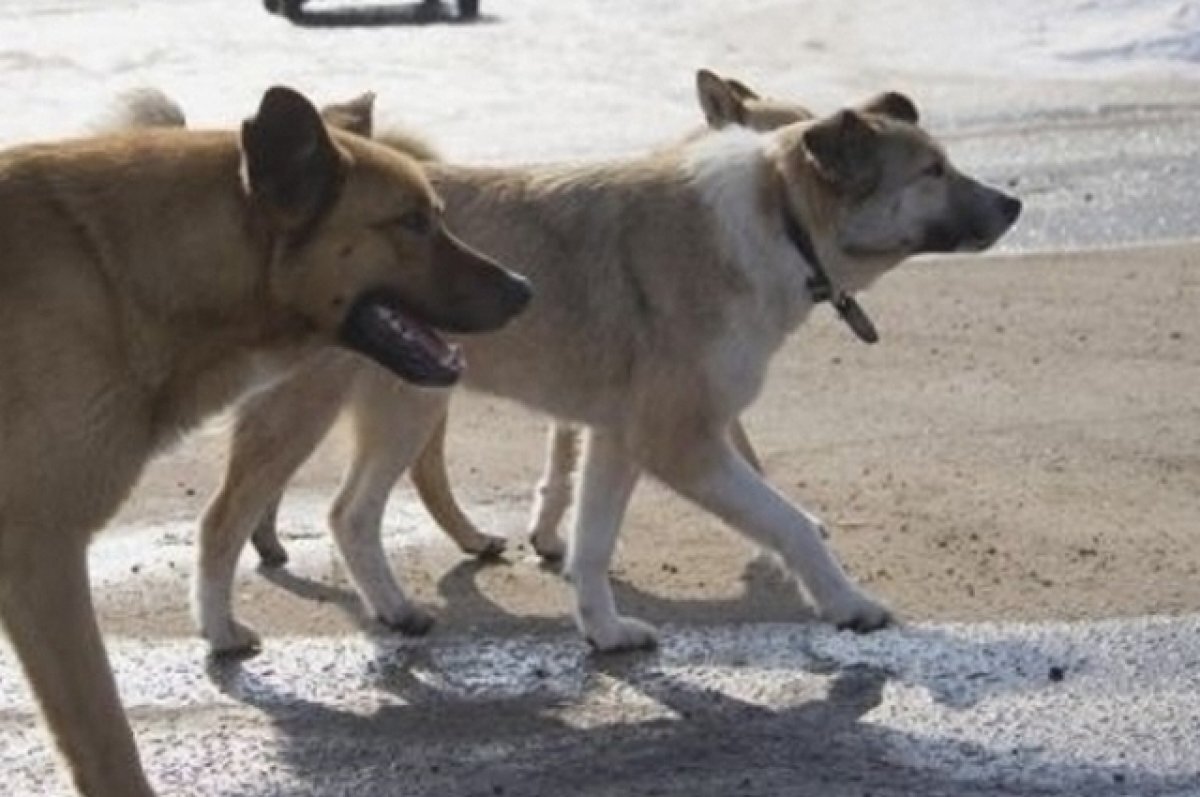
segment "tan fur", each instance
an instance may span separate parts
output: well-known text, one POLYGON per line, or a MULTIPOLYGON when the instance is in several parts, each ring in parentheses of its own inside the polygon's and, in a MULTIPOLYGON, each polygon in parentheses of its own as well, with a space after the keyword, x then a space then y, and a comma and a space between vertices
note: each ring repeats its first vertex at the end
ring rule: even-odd
MULTIPOLYGON (((571 504, 580 447, 579 430, 558 422, 549 429, 545 468, 536 490, 528 535, 534 550, 544 559, 557 562, 566 550, 558 531, 571 504)), ((815 114, 801 104, 762 96, 736 79, 722 77, 703 68, 696 75, 697 98, 708 127, 688 135, 689 141, 709 131, 735 125, 762 132, 815 118, 815 114)), ((411 468, 410 477, 423 504, 441 527, 464 552, 484 557, 495 556, 506 547, 506 539, 481 532, 459 506, 452 492, 444 464, 445 425, 440 424, 411 468)), ((286 561, 286 553, 279 541, 273 508, 251 538, 263 561, 275 566, 286 561)), ((862 104, 862 109, 885 109, 916 122, 916 112, 909 101, 896 93, 884 93, 862 104)), ((730 440, 751 466, 761 473, 762 464, 740 420, 731 423, 730 440)), ((405 151, 413 151, 405 138, 387 142, 405 151)))
MULTIPOLYGON (((559 535, 559 528, 573 500, 573 488, 580 447, 579 432, 564 424, 553 424, 548 436, 546 464, 536 491, 528 534, 534 551, 545 560, 558 561, 565 552, 565 546, 559 535)), ((816 117, 807 107, 792 102, 763 97, 736 79, 722 77, 706 68, 696 73, 696 93, 707 127, 690 135, 694 139, 708 131, 733 126, 764 132, 816 117)), ((444 453, 434 450, 444 445, 444 424, 433 436, 412 469, 411 477, 425 505, 441 526, 466 552, 492 555, 504 542, 502 538, 491 537, 480 532, 458 508, 453 494, 441 485, 448 485, 448 479, 434 477, 435 462, 444 461, 444 453)), ((756 471, 762 472, 761 461, 739 419, 730 425, 730 438, 737 450, 756 471)), ((271 546, 271 532, 265 527, 252 538, 257 548, 262 552, 271 546)))
MULTIPOLYGON (((851 583, 823 543, 819 521, 769 488, 730 443, 730 427, 758 393, 771 356, 813 307, 807 284, 812 269, 784 234, 783 214, 790 211, 806 228, 838 289, 858 292, 909 255, 930 248, 983 249, 1013 223, 1019 203, 956 172, 933 140, 909 120, 896 115, 907 108, 890 101, 761 134, 733 128, 650 156, 602 164, 493 169, 431 164, 430 178, 446 198, 449 217, 475 241, 520 264, 539 294, 528 313, 502 333, 466 342, 471 387, 513 399, 588 430, 577 515, 567 566, 576 592, 578 623, 601 651, 651 644, 655 634, 645 623, 617 614, 606 572, 628 498, 641 471, 649 473, 781 556, 802 582, 823 618, 865 631, 886 623, 890 613, 851 583)), ((444 405, 429 391, 380 390, 366 367, 314 412, 310 401, 328 381, 307 369, 260 397, 239 422, 231 468, 202 525, 197 609, 203 633, 217 651, 239 650, 258 640, 230 614, 229 591, 237 552, 287 477, 344 401, 359 431, 350 472, 330 516, 335 538, 361 595, 376 617, 403 630, 423 631, 430 618, 411 604, 385 565, 378 524, 392 484, 444 421, 444 405), (275 447, 264 444, 259 431, 269 422, 307 427, 275 447)))
MULTIPOLYGON (((578 462, 581 430, 558 422, 549 429, 545 468, 535 493, 528 536, 535 551, 546 560, 558 561, 566 549, 559 535, 560 525, 573 499, 574 469, 578 462)), ((688 135, 688 140, 731 125, 766 132, 795 122, 813 119, 815 115, 800 104, 763 97, 738 80, 720 77, 710 70, 700 69, 696 76, 697 99, 708 126, 688 135)), ((423 504, 438 524, 464 552, 486 558, 496 556, 506 548, 507 539, 482 532, 456 502, 445 466, 445 424, 444 420, 435 430, 410 469, 410 477, 423 504)), ((263 563, 277 567, 288 560, 276 528, 276 504, 272 504, 250 538, 263 563)), ((379 140, 423 160, 439 160, 437 154, 426 142, 406 131, 387 131, 379 140)), ((371 122, 361 117, 345 120, 340 109, 351 106, 369 114, 370 108, 361 98, 342 105, 326 106, 322 113, 330 123, 346 125, 359 132, 371 130, 371 122)), ((749 463, 761 473, 761 462, 740 421, 735 421, 730 428, 731 440, 749 463)))
POLYGON ((391 220, 412 213, 437 214, 441 203, 415 161, 355 136, 329 133, 305 98, 286 89, 272 89, 240 134, 155 130, 19 148, 0 153, 0 522, 0 616, 80 793, 92 797, 151 796, 107 661, 89 596, 86 553, 89 540, 123 502, 148 459, 207 416, 252 389, 263 388, 338 338, 351 307, 373 307, 364 297, 392 294, 460 325, 498 325, 519 308, 502 289, 517 281, 477 255, 442 244, 440 224, 419 239, 390 230, 391 220), (458 301, 447 300, 439 281, 458 281, 458 301))
POLYGON ((763 97, 736 79, 724 78, 706 69, 700 69, 696 76, 697 97, 709 129, 721 129, 727 126, 736 125, 762 131, 772 130, 792 123, 814 119, 816 115, 804 106, 793 102, 763 97))

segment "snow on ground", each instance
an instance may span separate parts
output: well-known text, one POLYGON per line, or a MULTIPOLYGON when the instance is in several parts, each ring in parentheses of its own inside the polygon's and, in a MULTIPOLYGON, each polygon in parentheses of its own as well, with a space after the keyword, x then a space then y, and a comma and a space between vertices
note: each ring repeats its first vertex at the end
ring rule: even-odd
POLYGON ((847 54, 857 51, 874 65, 921 71, 972 74, 1074 77, 1111 77, 1127 75, 1166 74, 1200 76, 1200 3, 1187 0, 1013 0, 985 4, 968 0, 925 0, 919 4, 900 0, 884 0, 878 3, 848 3, 840 14, 847 54))
MULTIPOLYGON (((480 757, 498 784, 518 773, 512 793, 529 794, 534 781, 518 765, 531 751, 547 774, 592 743, 590 757, 618 768, 639 763, 621 758, 622 738, 647 758, 686 734, 736 725, 736 737, 758 740, 739 749, 726 763, 758 778, 747 762, 762 747, 796 745, 785 766, 829 771, 836 784, 858 783, 862 789, 844 790, 827 783, 825 794, 868 794, 875 781, 910 781, 904 794, 1153 795, 1196 796, 1200 789, 1195 753, 1200 679, 1195 668, 1198 619, 1153 618, 1069 625, 922 625, 860 637, 823 627, 767 624, 668 630, 659 655, 610 663, 599 674, 586 648, 572 637, 479 637, 411 642, 393 638, 279 639, 260 656, 237 666, 206 662, 198 641, 113 641, 113 661, 127 707, 137 716, 154 777, 175 794, 389 794, 403 782, 411 795, 446 792, 419 788, 420 774, 444 768, 462 780, 480 757), (506 733, 480 738, 455 725, 501 715, 529 717, 506 733), (387 736, 398 718, 420 712, 419 726, 407 726, 403 746, 387 736), (822 728, 821 750, 810 748, 802 729, 822 728), (180 706, 196 707, 191 721, 181 724, 174 712, 180 706), (197 726, 204 715, 221 718, 216 727, 197 726), (595 743, 609 729, 611 745, 595 743)), ((15 794, 43 793, 51 761, 40 735, 10 723, 0 734, 15 794)), ((0 644, 0 714, 17 718, 33 710, 8 653, 0 644)), ((665 761, 638 794, 681 794, 654 788, 673 778, 665 761)), ((720 768, 718 761, 688 760, 686 769, 720 768)), ((704 747, 713 757, 730 748, 710 740, 704 747)))
MULTIPOLYGON (((992 4, 966 0, 800 0, 692 0, 670 3, 635 0, 489 0, 481 5, 487 17, 481 24, 326 29, 297 27, 265 13, 257 0, 0 0, 0 143, 79 132, 120 89, 151 83, 179 97, 196 123, 225 125, 248 114, 266 84, 287 82, 324 99, 342 98, 369 88, 379 92, 382 121, 403 121, 434 134, 450 156, 503 161, 620 152, 675 135, 698 120, 692 97, 692 72, 702 64, 727 71, 766 87, 796 92, 823 109, 891 82, 1029 76, 1102 79, 1135 75, 1200 77, 1200 0, 1009 0, 992 4)), ((361 0, 311 0, 313 11, 331 11, 361 0)))

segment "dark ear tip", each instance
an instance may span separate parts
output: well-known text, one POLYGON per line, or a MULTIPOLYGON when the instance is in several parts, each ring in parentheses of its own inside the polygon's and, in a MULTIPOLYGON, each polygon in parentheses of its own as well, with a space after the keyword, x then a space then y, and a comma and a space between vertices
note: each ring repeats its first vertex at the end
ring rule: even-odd
POLYGON ((759 94, 737 79, 729 78, 724 81, 729 90, 743 100, 759 99, 759 94))
POLYGON ((299 92, 286 86, 277 86, 270 86, 264 93, 261 105, 271 105, 281 103, 291 103, 303 99, 299 92))
POLYGON ((311 109, 312 105, 304 95, 297 91, 285 86, 272 86, 264 92, 259 108, 259 115, 271 115, 281 113, 287 113, 302 109, 311 109))
POLYGON ((895 91, 887 91, 876 96, 871 99, 860 108, 867 113, 882 115, 911 124, 919 124, 919 113, 915 104, 910 98, 903 94, 895 91))
POLYGON ((914 102, 904 94, 890 90, 883 95, 883 104, 893 116, 910 122, 914 124, 919 121, 919 112, 914 102))
POLYGON ((714 72, 706 68, 701 68, 697 70, 695 77, 697 87, 703 88, 707 85, 722 82, 719 76, 714 72))
POLYGON ((862 127, 867 127, 866 121, 860 113, 854 109, 848 108, 843 108, 836 113, 837 124, 843 129, 847 130, 862 127))

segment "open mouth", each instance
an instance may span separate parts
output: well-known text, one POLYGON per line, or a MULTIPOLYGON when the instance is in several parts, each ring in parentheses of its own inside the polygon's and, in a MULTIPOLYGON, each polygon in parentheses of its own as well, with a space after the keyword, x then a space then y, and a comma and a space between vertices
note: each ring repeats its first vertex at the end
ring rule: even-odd
POLYGON ((338 335, 342 344, 382 365, 407 381, 420 386, 443 387, 455 384, 462 374, 464 362, 460 349, 444 340, 437 332, 405 310, 401 301, 390 291, 376 290, 365 293, 356 300, 343 321, 338 335))

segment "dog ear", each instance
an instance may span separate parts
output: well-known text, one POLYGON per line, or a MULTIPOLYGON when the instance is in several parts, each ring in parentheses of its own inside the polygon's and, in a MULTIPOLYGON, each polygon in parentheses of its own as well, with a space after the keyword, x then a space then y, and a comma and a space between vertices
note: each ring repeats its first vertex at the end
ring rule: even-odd
POLYGON ((337 197, 345 164, 316 108, 300 93, 286 87, 272 87, 264 94, 256 115, 243 123, 241 132, 242 174, 245 187, 251 198, 260 204, 281 228, 293 231, 310 226, 337 197))
MULTIPOLYGON (((720 129, 730 125, 741 125, 746 114, 743 101, 746 97, 725 80, 707 69, 700 69, 696 75, 696 88, 699 102, 708 126, 713 129, 720 129)), ((746 89, 740 83, 736 85, 746 89)))
POLYGON ((760 99, 760 95, 740 81, 732 78, 726 78, 724 81, 729 90, 736 96, 743 101, 760 99))
POLYGON ((325 105, 321 110, 321 116, 328 125, 365 137, 371 137, 373 132, 373 110, 376 97, 375 92, 367 92, 346 102, 325 105))
POLYGON ((875 150, 877 132, 859 112, 851 109, 845 109, 815 123, 804 132, 802 140, 806 155, 819 174, 841 192, 853 195, 860 195, 868 192, 878 176, 878 166, 875 150))
POLYGON ((859 110, 888 117, 911 124, 919 124, 919 112, 913 101, 904 94, 888 91, 875 96, 859 106, 859 110))

